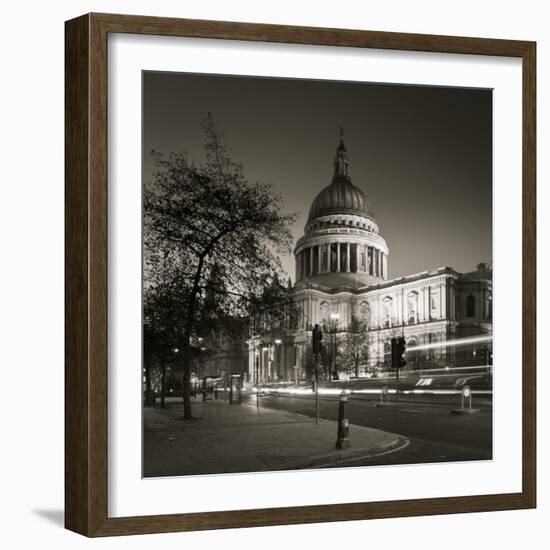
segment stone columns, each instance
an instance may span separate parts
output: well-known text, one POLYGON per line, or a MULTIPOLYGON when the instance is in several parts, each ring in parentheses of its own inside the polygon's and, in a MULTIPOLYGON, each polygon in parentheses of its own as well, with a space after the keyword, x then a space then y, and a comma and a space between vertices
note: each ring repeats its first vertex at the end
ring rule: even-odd
POLYGON ((360 256, 360 246, 358 242, 356 245, 356 272, 360 272, 361 271, 360 256))
POLYGON ((370 276, 374 274, 373 261, 373 248, 369 246, 367 246, 367 272, 370 276))
POLYGON ((321 245, 317 245, 317 273, 322 273, 323 269, 322 268, 322 256, 321 245))
POLYGON ((340 249, 341 247, 339 241, 337 244, 336 242, 337 250, 337 265, 336 272, 340 272, 340 249))
POLYGON ((372 274, 370 270, 370 246, 367 245, 365 248, 366 249, 365 262, 365 270, 369 275, 373 275, 372 274))
POLYGON ((346 244, 346 272, 350 272, 350 244, 348 241, 346 244))
POLYGON ((314 259, 313 251, 313 247, 310 247, 309 250, 310 261, 309 268, 309 273, 312 274, 314 273, 313 264, 313 257, 314 259))
POLYGON ((424 299, 425 315, 425 321, 429 321, 431 316, 431 311, 430 292, 430 288, 425 286, 424 291, 424 295, 425 301, 424 299))

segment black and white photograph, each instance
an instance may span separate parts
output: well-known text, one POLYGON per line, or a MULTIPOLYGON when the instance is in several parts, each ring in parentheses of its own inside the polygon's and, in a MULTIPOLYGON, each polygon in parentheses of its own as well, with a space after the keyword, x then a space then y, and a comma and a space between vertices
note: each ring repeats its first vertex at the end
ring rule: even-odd
POLYGON ((375 2, 204 0, 200 2, 97 0, 49 3, 25 0, 5 3, 2 45, 5 84, 0 88, 4 145, 2 213, 2 364, 6 376, 2 394, 2 549, 104 550, 179 549, 343 550, 344 545, 376 550, 514 550, 548 537, 550 475, 540 475, 550 456, 550 407, 545 406, 544 348, 550 328, 550 246, 549 148, 550 144, 550 4, 528 0, 514 3, 470 0, 447 7, 434 0, 375 2))
POLYGON ((488 89, 144 71, 142 77, 142 304, 143 478, 154 477, 360 467, 491 460, 493 456, 493 243, 493 91, 488 89))

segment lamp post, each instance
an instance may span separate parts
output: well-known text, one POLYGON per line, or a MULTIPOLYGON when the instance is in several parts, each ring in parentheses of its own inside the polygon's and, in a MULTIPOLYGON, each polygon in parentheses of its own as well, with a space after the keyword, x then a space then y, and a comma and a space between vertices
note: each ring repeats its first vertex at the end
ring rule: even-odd
POLYGON ((331 324, 331 333, 332 355, 332 363, 329 373, 329 380, 332 380, 337 372, 336 369, 336 362, 337 348, 336 333, 338 328, 338 324, 340 315, 336 312, 330 314, 331 324))
POLYGON ((270 345, 261 347, 262 355, 262 379, 265 383, 267 377, 267 381, 269 384, 271 373, 271 362, 272 364, 271 358, 270 345), (265 355, 267 355, 267 360, 265 359, 265 355), (267 364, 267 370, 266 367, 266 362, 267 364))
MULTIPOLYGON (((161 385, 163 389, 162 388, 161 403, 161 408, 165 408, 165 394, 164 396, 165 391, 164 387, 166 378, 165 369, 163 369, 162 377, 162 381, 161 385)), ((179 348, 176 347, 172 350, 176 357, 179 352, 179 348)), ((185 406, 185 400, 183 388, 183 379, 182 381, 182 399, 184 403, 184 408, 185 406)), ((177 361, 177 357, 176 360, 174 361, 177 361)))
POLYGON ((276 356, 276 372, 277 380, 281 379, 280 364, 280 351, 279 347, 282 343, 282 339, 275 339, 274 342, 275 345, 274 352, 276 356))
POLYGON ((256 403, 258 411, 259 411, 260 407, 259 384, 259 350, 255 349, 254 351, 255 373, 256 397, 257 395, 256 403))

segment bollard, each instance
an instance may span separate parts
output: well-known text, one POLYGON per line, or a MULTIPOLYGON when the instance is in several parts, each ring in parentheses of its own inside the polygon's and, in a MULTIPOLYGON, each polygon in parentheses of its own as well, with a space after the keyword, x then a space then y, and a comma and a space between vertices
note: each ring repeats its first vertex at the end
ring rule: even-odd
POLYGON ((216 385, 214 388, 214 399, 217 400, 218 400, 218 388, 216 385))
POLYGON ((472 408, 472 392, 470 386, 463 386, 461 393, 461 409, 452 409, 450 414, 475 414, 480 412, 480 409, 476 409, 472 408), (468 399, 468 407, 465 407, 465 400, 468 399))
POLYGON ((375 404, 376 407, 382 407, 390 404, 390 400, 389 387, 386 385, 381 388, 380 393, 380 402, 375 404))
POLYGON ((345 409, 345 405, 348 399, 347 393, 343 391, 340 395, 339 402, 338 427, 337 435, 336 448, 339 449, 344 449, 349 448, 351 444, 349 436, 349 421, 346 416, 345 409))

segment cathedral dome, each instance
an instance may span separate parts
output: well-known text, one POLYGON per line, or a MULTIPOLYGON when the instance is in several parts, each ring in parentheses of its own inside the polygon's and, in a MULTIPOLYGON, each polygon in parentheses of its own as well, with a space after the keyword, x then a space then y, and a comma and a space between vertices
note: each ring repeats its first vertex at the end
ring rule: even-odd
POLYGON ((364 192, 352 184, 350 180, 346 179, 334 178, 331 184, 323 189, 314 200, 310 208, 308 219, 308 223, 314 219, 322 216, 334 214, 349 214, 362 216, 366 216, 372 218, 373 214, 364 192))
POLYGON ((364 192, 352 184, 349 172, 349 162, 347 158, 347 151, 344 142, 342 132, 334 163, 334 174, 331 184, 323 189, 314 200, 310 208, 307 224, 318 217, 335 214, 346 214, 364 216, 373 219, 373 213, 364 192))
POLYGON ((341 128, 339 143, 334 161, 334 170, 331 184, 323 189, 312 202, 303 236, 297 240, 294 252, 296 263, 296 285, 300 286, 313 284, 332 289, 357 289, 375 284, 379 284, 387 279, 387 263, 389 250, 384 239, 379 233, 379 228, 364 192, 352 184, 349 162, 341 128))

